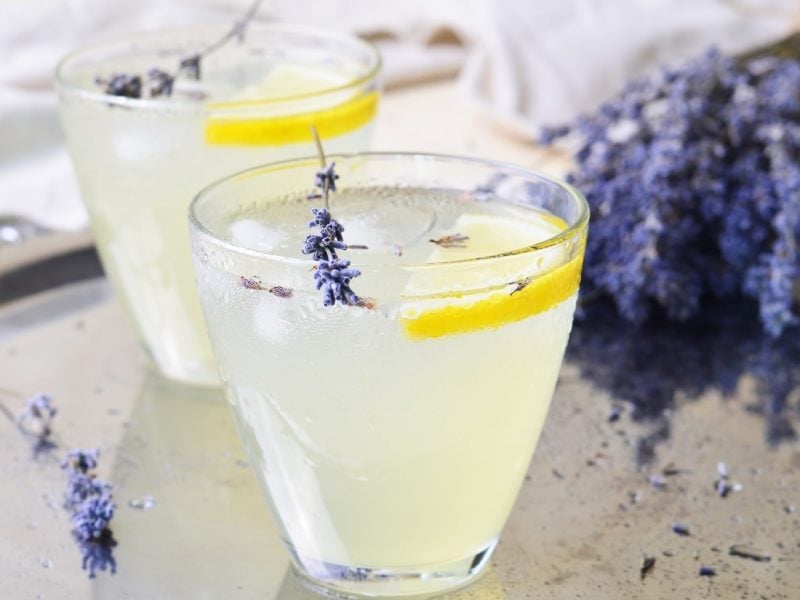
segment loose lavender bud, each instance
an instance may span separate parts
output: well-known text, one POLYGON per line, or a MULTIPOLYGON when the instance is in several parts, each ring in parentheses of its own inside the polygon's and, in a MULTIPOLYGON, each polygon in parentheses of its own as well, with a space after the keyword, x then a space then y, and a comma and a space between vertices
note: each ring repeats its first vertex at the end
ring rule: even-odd
POLYGON ((698 573, 701 576, 708 577, 712 577, 716 575, 716 571, 714 568, 706 566, 701 566, 698 573))
POLYGON ((336 302, 347 305, 358 305, 360 298, 349 288, 350 280, 362 274, 357 269, 349 268, 350 260, 337 260, 325 261, 320 261, 314 274, 317 289, 323 292, 323 306, 333 306, 336 302))
POLYGON ((201 54, 195 54, 181 60, 179 64, 179 73, 184 75, 188 79, 196 81, 200 80, 202 75, 201 66, 201 54))
POLYGON ((339 175, 335 173, 335 162, 332 162, 323 168, 315 173, 314 186, 326 192, 336 192, 336 181, 339 177, 339 175))
POLYGON ((689 536, 690 534, 689 528, 685 525, 681 523, 676 523, 672 525, 672 531, 677 534, 681 536, 689 536))
POLYGON ((156 68, 148 70, 148 76, 149 92, 151 97, 168 96, 172 94, 175 78, 175 77, 163 70, 156 68))

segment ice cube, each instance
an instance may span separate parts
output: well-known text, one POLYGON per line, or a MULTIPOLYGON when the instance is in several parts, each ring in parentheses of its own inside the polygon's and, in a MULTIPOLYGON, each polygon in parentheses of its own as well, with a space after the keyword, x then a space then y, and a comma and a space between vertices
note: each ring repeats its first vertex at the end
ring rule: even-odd
POLYGON ((262 223, 252 219, 241 219, 232 223, 229 228, 230 238, 233 243, 239 246, 264 252, 271 252, 277 249, 279 245, 287 239, 287 232, 279 229, 270 227, 262 223))

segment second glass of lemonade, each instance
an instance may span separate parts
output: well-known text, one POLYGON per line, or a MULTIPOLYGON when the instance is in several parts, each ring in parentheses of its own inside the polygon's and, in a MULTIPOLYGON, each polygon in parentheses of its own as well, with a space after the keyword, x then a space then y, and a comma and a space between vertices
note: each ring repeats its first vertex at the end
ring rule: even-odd
POLYGON ((178 75, 171 95, 147 96, 148 74, 154 67, 174 73, 184 58, 207 51, 226 35, 226 27, 180 29, 133 35, 76 50, 60 63, 56 76, 63 125, 80 187, 106 273, 133 320, 152 359, 167 377, 192 383, 213 385, 218 381, 194 286, 185 216, 189 201, 200 188, 223 175, 268 161, 310 155, 314 150, 310 127, 314 123, 330 151, 351 152, 366 150, 378 102, 380 58, 373 46, 352 36, 288 25, 252 23, 240 39, 230 39, 202 57, 199 82, 178 75), (138 75, 145 91, 140 99, 107 94, 103 84, 118 74, 138 75))
POLYGON ((229 177, 201 192, 189 210, 198 287, 224 386, 254 470, 266 494, 297 571, 315 586, 340 592, 370 595, 429 595, 467 583, 479 574, 488 562, 524 478, 549 407, 572 323, 586 238, 588 207, 579 193, 567 185, 517 167, 473 159, 428 155, 378 153, 333 157, 339 177, 329 211, 343 228, 348 249, 338 251, 361 273, 349 283, 361 300, 326 307, 314 281, 324 265, 301 254, 312 213, 323 201, 313 197, 317 160, 307 159, 271 165, 229 177))

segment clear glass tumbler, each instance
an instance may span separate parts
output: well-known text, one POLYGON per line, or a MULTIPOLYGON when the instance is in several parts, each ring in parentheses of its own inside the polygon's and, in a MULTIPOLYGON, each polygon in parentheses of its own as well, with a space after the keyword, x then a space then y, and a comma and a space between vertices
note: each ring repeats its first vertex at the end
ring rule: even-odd
POLYGON ((121 73, 139 75, 142 86, 154 85, 147 74, 154 66, 174 73, 183 58, 207 50, 225 35, 226 27, 188 28, 130 35, 79 49, 63 59, 55 72, 62 119, 70 151, 103 265, 155 363, 170 378, 198 384, 218 384, 193 280, 185 218, 188 203, 197 190, 228 173, 266 162, 311 154, 314 148, 309 125, 315 124, 329 149, 342 152, 366 151, 378 102, 380 58, 374 46, 349 35, 288 25, 250 23, 242 40, 231 39, 203 57, 199 82, 180 75, 170 96, 131 98, 106 94, 101 82, 121 73))
POLYGON ((313 279, 318 265, 300 252, 317 199, 309 199, 319 161, 308 159, 273 164, 225 178, 202 191, 190 206, 190 228, 200 297, 223 384, 245 445, 298 573, 315 586, 340 592, 373 595, 432 594, 470 582, 487 563, 520 488, 546 416, 572 323, 587 232, 588 208, 582 196, 571 187, 525 169, 487 161, 434 155, 370 153, 333 157, 339 176, 329 211, 343 225, 345 242, 356 246, 338 252, 362 273, 349 284, 362 300, 353 305, 324 306, 313 279), (241 223, 258 223, 260 235, 241 235, 241 223))

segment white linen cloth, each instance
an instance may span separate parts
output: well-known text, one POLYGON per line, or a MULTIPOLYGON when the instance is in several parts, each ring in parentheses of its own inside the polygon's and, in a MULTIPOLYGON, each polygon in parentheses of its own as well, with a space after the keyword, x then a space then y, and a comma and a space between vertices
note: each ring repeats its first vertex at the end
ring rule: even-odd
MULTIPOLYGON (((386 83, 392 86, 458 73, 462 99, 518 135, 532 137, 540 125, 564 122, 616 92, 626 79, 665 62, 675 63, 715 43, 724 51, 739 52, 777 39, 800 27, 800 1, 791 0, 386 0, 266 0, 259 11, 257 19, 276 19, 356 32, 376 39, 384 54, 386 83)), ((87 222, 58 123, 56 101, 51 82, 54 65, 71 48, 122 32, 213 22, 233 22, 251 3, 243 0, 0 0, 0 214, 23 215, 53 229, 80 229, 87 222)))

